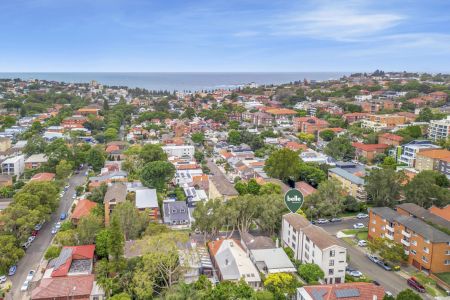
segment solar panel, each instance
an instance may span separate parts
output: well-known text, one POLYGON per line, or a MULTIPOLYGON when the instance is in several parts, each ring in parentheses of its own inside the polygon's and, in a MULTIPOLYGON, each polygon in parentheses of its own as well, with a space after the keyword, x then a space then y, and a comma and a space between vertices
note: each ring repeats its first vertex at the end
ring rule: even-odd
POLYGON ((356 297, 360 296, 360 293, 358 289, 339 289, 341 290, 336 290, 335 293, 336 297, 339 298, 356 297))
POLYGON ((311 291, 312 295, 315 300, 323 300, 323 296, 328 292, 325 290, 319 290, 315 289, 311 291))

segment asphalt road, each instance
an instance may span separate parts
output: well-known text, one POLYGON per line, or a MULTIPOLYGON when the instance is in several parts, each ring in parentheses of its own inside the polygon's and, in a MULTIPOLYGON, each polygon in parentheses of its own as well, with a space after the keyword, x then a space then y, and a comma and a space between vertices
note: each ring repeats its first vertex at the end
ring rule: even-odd
POLYGON ((12 283, 12 287, 11 292, 7 295, 7 299, 22 299, 25 293, 21 292, 20 288, 26 278, 29 271, 34 270, 38 271, 38 268, 41 261, 46 250, 50 244, 53 237, 51 233, 52 226, 59 221, 60 214, 64 212, 67 213, 71 208, 73 201, 72 197, 75 193, 75 188, 85 182, 85 173, 88 168, 84 168, 79 174, 74 174, 69 180, 70 186, 61 199, 60 204, 56 212, 52 214, 51 219, 43 225, 36 238, 29 248, 27 250, 25 256, 21 259, 17 265, 17 271, 15 275, 9 278, 12 283))
MULTIPOLYGON (((346 248, 349 258, 348 265, 352 268, 360 271, 373 280, 375 280, 381 284, 386 290, 391 292, 396 295, 403 290, 409 288, 406 282, 406 279, 394 272, 390 271, 386 271, 368 259, 363 249, 357 246, 352 246, 340 239, 338 239, 340 245, 346 248)), ((318 225, 334 236, 337 232, 346 229, 351 229, 355 223, 363 223, 367 228, 368 219, 364 219, 360 220, 355 218, 350 219, 344 219, 342 222, 330 223, 318 225)), ((431 297, 421 294, 422 298, 427 299, 432 299, 431 297)))

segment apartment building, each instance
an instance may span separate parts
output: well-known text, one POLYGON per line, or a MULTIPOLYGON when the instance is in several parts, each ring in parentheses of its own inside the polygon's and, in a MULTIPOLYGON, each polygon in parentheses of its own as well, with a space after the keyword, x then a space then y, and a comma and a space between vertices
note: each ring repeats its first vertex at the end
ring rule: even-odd
POLYGON ((387 114, 385 115, 369 115, 368 119, 363 120, 361 124, 362 128, 369 128, 375 131, 379 131, 383 129, 391 129, 399 125, 405 124, 407 120, 405 116, 397 115, 393 115, 387 114))
POLYGON ((316 117, 300 117, 298 118, 294 118, 294 127, 299 131, 303 133, 314 134, 322 129, 328 128, 329 127, 329 123, 316 117))
POLYGON ((163 146, 162 148, 165 153, 170 157, 186 157, 193 158, 195 151, 195 150, 194 146, 190 145, 169 145, 167 146, 163 146))
POLYGON ((450 138, 450 116, 447 116, 447 118, 442 120, 431 120, 428 129, 428 138, 434 141, 443 140, 450 138))
POLYGON ((382 154, 386 151, 385 150, 390 146, 386 144, 365 144, 357 142, 352 143, 352 145, 355 149, 355 156, 358 158, 363 156, 366 160, 370 162, 374 159, 377 154, 382 154))
POLYGON ((426 140, 415 140, 401 146, 401 154, 397 156, 397 162, 405 164, 410 167, 415 167, 416 159, 418 153, 425 150, 436 149, 440 149, 440 147, 426 140))
POLYGON ((418 171, 429 170, 434 170, 442 173, 450 177, 450 151, 445 149, 433 149, 431 150, 424 150, 417 153, 416 158, 416 162, 415 167, 418 171))
POLYGON ((317 264, 325 273, 324 282, 329 284, 336 283, 341 283, 345 282, 345 269, 347 265, 346 248, 339 246, 337 240, 321 228, 314 225, 301 215, 293 213, 288 213, 283 216, 282 223, 282 240, 283 246, 291 248, 294 252, 294 258, 304 263, 312 263, 317 264))
POLYGON ((408 263, 420 270, 433 273, 450 272, 450 236, 433 226, 423 220, 399 208, 395 211, 387 207, 371 208, 369 213, 368 238, 370 239, 382 237, 387 238, 403 245, 405 252, 408 256, 408 263))
POLYGON ((365 182, 363 178, 357 176, 346 170, 342 168, 336 167, 337 168, 332 168, 328 170, 328 176, 330 180, 334 179, 340 182, 343 188, 349 195, 354 197, 360 201, 367 201, 367 194, 364 187, 365 182))
POLYGON ((378 143, 381 144, 385 144, 390 146, 394 146, 396 147, 400 145, 403 140, 403 137, 401 136, 389 133, 383 133, 385 134, 381 134, 378 138, 378 143))
POLYGON ((23 174, 24 173, 25 165, 25 160, 24 155, 21 155, 13 157, 7 159, 1 163, 2 173, 2 174, 19 176, 23 174))

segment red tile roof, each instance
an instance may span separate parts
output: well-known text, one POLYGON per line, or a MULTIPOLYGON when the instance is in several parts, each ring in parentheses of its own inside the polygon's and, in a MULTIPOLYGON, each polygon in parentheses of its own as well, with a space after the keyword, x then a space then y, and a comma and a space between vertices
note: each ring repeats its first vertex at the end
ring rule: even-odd
POLYGON ((352 283, 347 283, 324 285, 317 285, 305 286, 303 287, 314 300, 340 300, 344 299, 361 300, 374 300, 376 295, 376 299, 383 299, 385 291, 383 287, 375 285, 371 283, 359 282, 354 282, 352 283), (341 298, 343 297, 337 297, 336 292, 346 290, 358 290, 359 296, 341 298), (321 298, 317 298, 314 294, 321 294, 321 298))
POLYGON ((35 300, 42 299, 49 299, 67 297, 72 297, 78 299, 84 299, 83 296, 86 296, 88 300, 92 289, 95 278, 92 274, 91 275, 77 276, 64 277, 52 278, 46 278, 42 279, 38 287, 33 290, 31 294, 31 299, 35 300))
POLYGON ((34 181, 52 181, 54 179, 55 175, 54 173, 37 173, 29 180, 34 181))
POLYGON ((89 215, 92 209, 97 206, 97 203, 94 202, 86 199, 83 199, 79 201, 73 212, 71 216, 71 219, 79 219, 82 217, 89 215))
MULTIPOLYGON (((71 255, 67 257, 65 261, 60 263, 59 268, 53 269, 51 276, 54 277, 59 277, 66 276, 71 266, 72 260, 81 259, 93 259, 95 249, 95 245, 83 245, 79 246, 64 246, 61 252, 62 254, 64 249, 71 249, 72 251, 71 255)), ((61 255, 60 257, 55 259, 61 259, 61 255)))
POLYGON ((301 181, 295 183, 295 188, 302 192, 303 196, 305 197, 317 191, 317 189, 316 189, 307 183, 303 181, 301 181))
POLYGON ((357 142, 353 142, 355 143, 352 143, 352 146, 358 149, 368 152, 385 149, 389 147, 389 145, 385 144, 365 144, 357 142))
POLYGON ((401 142, 403 139, 403 137, 401 136, 389 133, 385 133, 379 136, 381 137, 395 141, 401 142))

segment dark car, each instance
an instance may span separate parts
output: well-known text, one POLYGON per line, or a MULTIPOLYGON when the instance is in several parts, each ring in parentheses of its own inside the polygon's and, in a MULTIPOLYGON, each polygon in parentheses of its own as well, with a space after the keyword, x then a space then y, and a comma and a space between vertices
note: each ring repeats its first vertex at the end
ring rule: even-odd
POLYGON ((387 271, 391 271, 392 269, 388 264, 381 260, 380 260, 375 263, 387 271))
POLYGON ((407 284, 411 287, 417 291, 424 294, 425 290, 424 286, 417 281, 414 277, 412 277, 407 280, 407 284))
POLYGON ((378 281, 372 280, 372 283, 377 286, 380 286, 380 283, 378 281))
POLYGON ((39 231, 38 230, 34 230, 31 235, 33 236, 37 236, 39 231))

